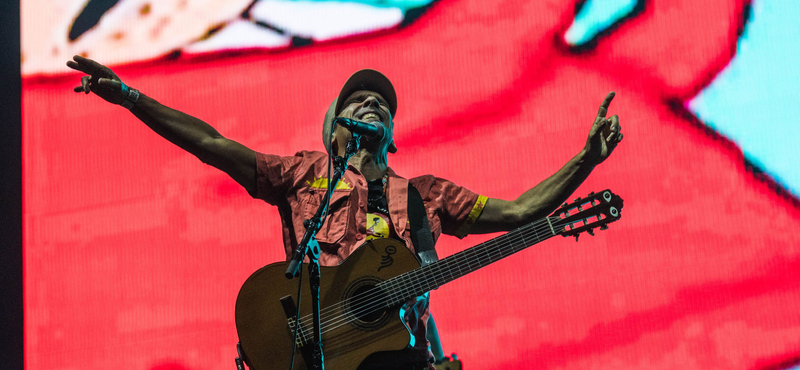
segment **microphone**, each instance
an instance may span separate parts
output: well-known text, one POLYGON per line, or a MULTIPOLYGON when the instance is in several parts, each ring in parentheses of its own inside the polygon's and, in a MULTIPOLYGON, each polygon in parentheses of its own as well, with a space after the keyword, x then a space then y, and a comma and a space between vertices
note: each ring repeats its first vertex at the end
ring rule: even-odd
POLYGON ((382 140, 385 134, 383 125, 376 122, 363 122, 345 118, 338 117, 333 121, 344 127, 353 133, 363 135, 367 140, 374 141, 378 141, 382 140))

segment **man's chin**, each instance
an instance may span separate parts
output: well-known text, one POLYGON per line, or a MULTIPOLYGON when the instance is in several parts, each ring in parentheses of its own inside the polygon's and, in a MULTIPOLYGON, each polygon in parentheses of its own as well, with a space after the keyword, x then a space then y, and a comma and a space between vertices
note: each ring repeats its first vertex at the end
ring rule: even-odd
POLYGON ((379 157, 386 158, 388 151, 388 146, 380 142, 375 142, 367 140, 362 137, 360 145, 360 148, 370 153, 374 157, 379 157))

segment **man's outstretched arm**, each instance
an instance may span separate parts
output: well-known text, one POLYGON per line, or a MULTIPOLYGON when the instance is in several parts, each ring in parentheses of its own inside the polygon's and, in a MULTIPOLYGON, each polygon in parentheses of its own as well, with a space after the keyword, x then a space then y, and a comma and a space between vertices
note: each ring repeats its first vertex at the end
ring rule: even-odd
POLYGON ((493 198, 488 199, 484 209, 470 230, 471 234, 487 233, 512 230, 548 215, 561 205, 577 188, 588 176, 595 167, 606 159, 622 139, 621 128, 617 114, 606 118, 609 105, 615 94, 611 91, 602 102, 590 131, 586 144, 583 149, 557 172, 521 195, 513 201, 509 201, 493 198))
MULTIPOLYGON (((199 119, 163 105, 150 97, 140 94, 136 102, 131 109, 132 113, 158 134, 183 149, 198 157, 203 162, 211 165, 225 172, 241 185, 252 195, 255 191, 255 183, 256 167, 255 152, 241 144, 223 137, 216 129, 199 119)), ((115 104, 122 104, 128 96, 127 88, 113 71, 107 67, 90 59, 75 55, 72 61, 67 61, 67 66, 87 74, 81 78, 81 86, 76 87, 74 91, 88 93, 92 92, 109 102, 115 104)))

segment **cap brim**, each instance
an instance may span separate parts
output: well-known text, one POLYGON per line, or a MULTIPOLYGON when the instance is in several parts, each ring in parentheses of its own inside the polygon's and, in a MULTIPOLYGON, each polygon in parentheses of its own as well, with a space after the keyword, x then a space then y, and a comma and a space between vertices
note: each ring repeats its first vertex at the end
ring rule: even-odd
POLYGON ((392 84, 387 77, 380 72, 370 69, 363 69, 356 72, 347 79, 339 94, 334 114, 338 115, 341 111, 347 98, 356 91, 365 90, 376 92, 382 96, 388 104, 391 115, 395 118, 397 106, 397 98, 396 93, 392 84))

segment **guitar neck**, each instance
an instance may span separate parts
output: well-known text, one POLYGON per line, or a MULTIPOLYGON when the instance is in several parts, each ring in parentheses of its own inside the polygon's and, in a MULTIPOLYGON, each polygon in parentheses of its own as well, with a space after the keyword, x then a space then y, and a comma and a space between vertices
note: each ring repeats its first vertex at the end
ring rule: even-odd
POLYGON ((380 284, 385 293, 387 307, 398 304, 412 297, 418 296, 511 255, 558 234, 557 226, 561 218, 551 216, 539 220, 438 261, 387 280, 380 284))

